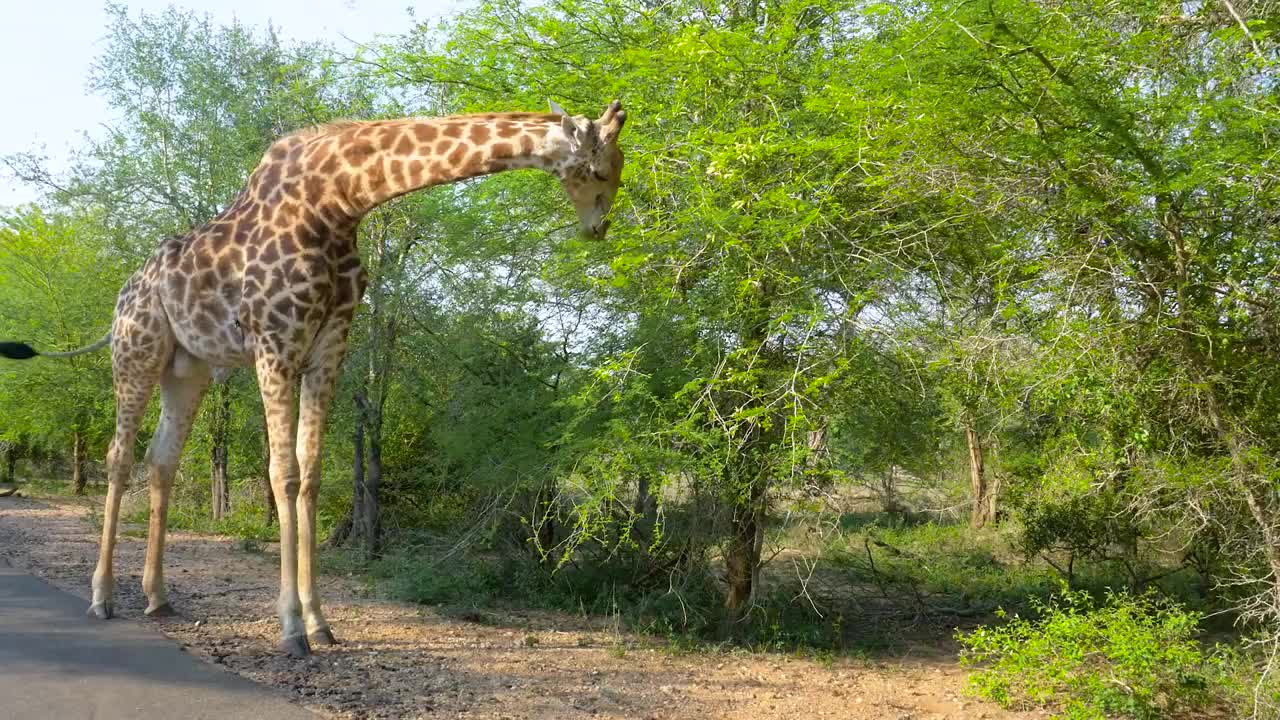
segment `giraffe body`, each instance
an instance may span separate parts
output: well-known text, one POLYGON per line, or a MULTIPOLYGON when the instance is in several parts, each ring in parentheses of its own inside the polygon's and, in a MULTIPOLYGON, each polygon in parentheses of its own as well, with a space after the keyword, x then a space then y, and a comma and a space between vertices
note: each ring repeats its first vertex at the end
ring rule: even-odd
MULTIPOLYGON (((99 558, 92 582, 91 614, 105 619, 113 614, 113 560, 121 496, 131 472, 136 435, 156 386, 160 388, 162 414, 145 456, 151 507, 143 585, 148 601, 147 614, 171 613, 162 574, 168 500, 182 451, 209 383, 231 367, 254 366, 267 418, 271 479, 281 531, 281 579, 278 605, 284 650, 301 657, 313 644, 334 642, 314 586, 315 500, 319 485, 320 442, 353 317, 368 279, 355 246, 358 222, 376 206, 413 190, 511 169, 540 168, 558 177, 574 205, 585 235, 602 238, 623 165, 616 141, 626 117, 616 100, 598 121, 569 116, 552 103, 552 114, 508 113, 330 124, 284 137, 271 146, 236 200, 214 219, 180 238, 167 239, 120 290, 109 337, 72 355, 110 343, 117 413, 115 434, 107 456, 108 488, 99 558), (300 388, 296 422, 294 415, 294 385, 300 388)), ((0 355, 19 360, 37 354, 24 344, 0 343, 0 355)))

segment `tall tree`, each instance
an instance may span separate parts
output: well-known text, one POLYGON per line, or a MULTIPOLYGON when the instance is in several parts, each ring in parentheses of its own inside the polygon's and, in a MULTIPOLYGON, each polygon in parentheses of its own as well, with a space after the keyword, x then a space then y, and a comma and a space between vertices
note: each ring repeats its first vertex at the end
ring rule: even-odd
MULTIPOLYGON (((46 348, 72 348, 99 339, 107 328, 100 308, 113 306, 115 293, 127 272, 123 259, 114 249, 116 238, 104 230, 99 217, 92 213, 52 213, 30 206, 0 218, 0 332, 6 336, 33 335, 46 348)), ((0 405, 4 408, 6 436, 29 445, 59 450, 62 457, 71 457, 72 484, 77 493, 84 491, 87 449, 103 447, 112 423, 109 361, 103 356, 82 356, 62 362, 41 363, 20 369, 11 367, 0 373, 0 405)))

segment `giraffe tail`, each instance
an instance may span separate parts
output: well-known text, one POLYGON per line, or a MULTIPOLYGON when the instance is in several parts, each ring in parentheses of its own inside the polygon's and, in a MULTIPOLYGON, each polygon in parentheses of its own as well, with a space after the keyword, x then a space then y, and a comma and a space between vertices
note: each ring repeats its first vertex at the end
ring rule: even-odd
POLYGON ((0 357, 16 360, 24 360, 39 356, 54 358, 63 358, 72 357, 97 351, 109 344, 111 337, 110 331, 104 337, 85 347, 65 352, 47 353, 39 353, 26 343, 12 342, 0 342, 0 357))

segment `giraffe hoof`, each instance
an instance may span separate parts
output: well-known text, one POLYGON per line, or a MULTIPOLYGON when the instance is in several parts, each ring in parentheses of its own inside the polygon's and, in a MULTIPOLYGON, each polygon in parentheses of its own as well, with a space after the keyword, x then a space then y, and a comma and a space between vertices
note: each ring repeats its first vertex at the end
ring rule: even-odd
POLYGON ((324 627, 311 632, 307 635, 310 645, 315 646, 332 646, 338 643, 329 627, 324 627))
POLYGON ((103 620, 110 619, 114 614, 113 603, 109 602, 92 603, 86 614, 91 617, 95 617, 103 620))
POLYGON ((282 651, 295 658, 303 658, 308 656, 312 653, 306 635, 297 635, 283 638, 279 646, 282 651))
POLYGON ((143 613, 149 617, 171 617, 177 614, 170 603, 166 602, 154 607, 148 607, 143 613))

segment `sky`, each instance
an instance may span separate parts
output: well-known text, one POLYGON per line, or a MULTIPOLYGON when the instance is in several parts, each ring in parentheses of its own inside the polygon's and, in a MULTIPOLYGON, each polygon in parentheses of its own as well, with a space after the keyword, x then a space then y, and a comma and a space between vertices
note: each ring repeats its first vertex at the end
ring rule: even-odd
MULTIPOLYGON (((87 93, 86 84, 91 64, 100 52, 107 25, 106 0, 0 0, 0 119, 0 156, 27 151, 40 151, 49 156, 54 170, 64 168, 71 148, 77 146, 85 131, 96 134, 112 119, 102 99, 87 93)), ((117 0, 136 16, 139 11, 157 13, 172 5, 209 15, 217 24, 236 20, 262 29, 272 23, 284 37, 299 40, 324 40, 344 48, 385 35, 401 34, 420 21, 430 20, 465 7, 461 0, 117 0)), ((0 170, 0 206, 12 206, 37 199, 37 193, 0 170)))

